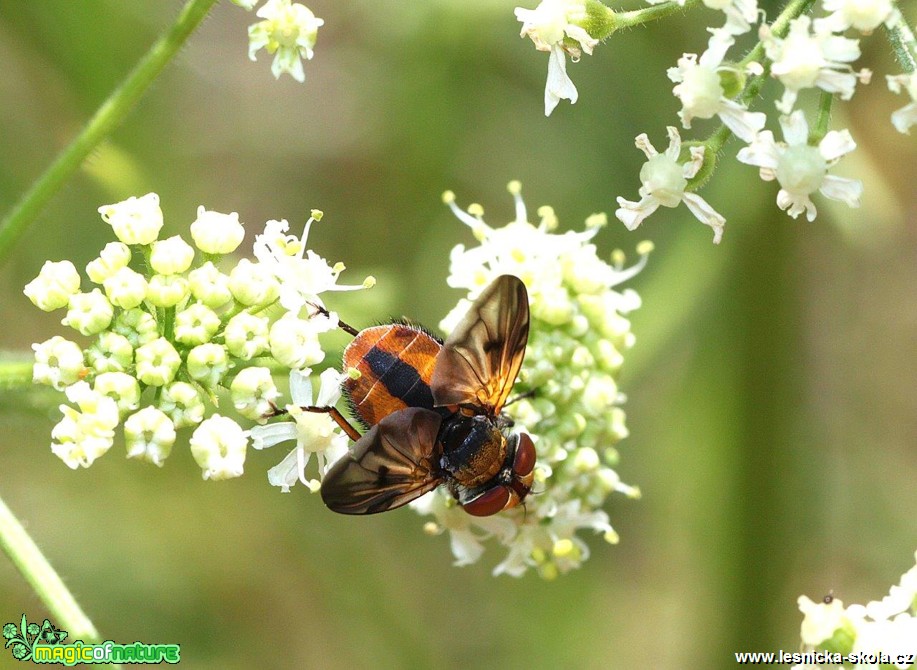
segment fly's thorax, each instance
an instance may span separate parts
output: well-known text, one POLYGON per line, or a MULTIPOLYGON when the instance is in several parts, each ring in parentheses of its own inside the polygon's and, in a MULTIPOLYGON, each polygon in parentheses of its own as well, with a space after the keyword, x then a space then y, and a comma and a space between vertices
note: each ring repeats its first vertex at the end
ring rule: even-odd
POLYGON ((485 415, 467 416, 457 412, 443 422, 438 439, 443 448, 442 468, 463 487, 474 488, 483 485, 498 475, 503 466, 507 450, 507 439, 490 418, 485 415))

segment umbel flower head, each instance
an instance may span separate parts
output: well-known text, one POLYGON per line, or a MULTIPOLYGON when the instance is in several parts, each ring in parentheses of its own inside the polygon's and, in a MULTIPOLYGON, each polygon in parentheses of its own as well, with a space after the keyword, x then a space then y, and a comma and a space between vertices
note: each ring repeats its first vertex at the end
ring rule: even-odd
POLYGON ((524 505, 491 517, 472 517, 461 510, 447 491, 436 490, 412 504, 417 512, 433 517, 424 527, 429 534, 449 533, 452 551, 459 566, 477 561, 484 552, 484 541, 491 537, 508 551, 493 573, 520 576, 532 568, 548 579, 579 566, 589 556, 590 548, 579 533, 585 529, 598 533, 610 544, 619 540, 602 505, 613 492, 638 498, 639 490, 622 482, 614 469, 619 458, 614 446, 627 435, 616 378, 625 352, 635 342, 626 315, 641 304, 633 290, 618 291, 618 286, 638 273, 646 263, 649 246, 643 247, 638 264, 624 268, 623 254, 615 253, 610 263, 600 259, 592 239, 607 220, 603 214, 590 216, 585 231, 557 233, 556 213, 549 206, 539 208, 537 225, 530 222, 518 181, 508 185, 516 204, 515 219, 499 229, 485 223, 481 206, 459 209, 451 192, 443 198, 461 222, 469 226, 479 245, 469 248, 459 245, 451 252, 449 285, 464 290, 465 295, 440 325, 445 332, 451 331, 476 296, 500 274, 514 274, 525 282, 530 298, 531 319, 526 357, 513 393, 533 394, 506 407, 518 430, 531 434, 538 454, 533 492, 524 505))
MULTIPOLYGON (((297 371, 297 385, 310 384, 298 371, 325 358, 317 336, 338 326, 334 313, 311 315, 324 292, 369 287, 371 279, 358 286, 337 286, 343 264, 331 265, 306 247, 309 228, 322 214, 315 210, 301 238, 291 233, 287 221, 270 221, 254 245, 258 262, 243 259, 220 269, 244 239, 244 228, 236 213, 225 214, 200 208, 190 230, 193 246, 177 235, 159 241, 163 218, 158 196, 153 193, 99 208, 103 220, 110 224, 119 241, 109 243, 85 269, 92 288, 84 288, 76 270, 70 262, 47 263, 23 292, 43 311, 67 310, 62 322, 89 340, 83 345, 58 335, 35 345, 34 381, 65 392, 70 404, 61 405, 62 418, 52 431, 52 451, 72 468, 89 466, 113 446, 118 426, 122 426, 128 456, 162 466, 177 443, 177 428, 195 428, 188 443, 205 479, 218 480, 242 475, 250 433, 222 409, 224 404, 246 420, 264 423, 279 395, 272 376, 279 369, 297 371)), ((328 416, 316 414, 314 431, 325 430, 329 440, 341 434, 328 416)))

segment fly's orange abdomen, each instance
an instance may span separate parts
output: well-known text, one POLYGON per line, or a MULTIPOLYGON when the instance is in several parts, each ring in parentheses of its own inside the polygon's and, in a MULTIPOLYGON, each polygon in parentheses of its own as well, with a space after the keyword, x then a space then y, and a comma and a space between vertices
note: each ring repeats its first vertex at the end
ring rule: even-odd
POLYGON ((343 352, 343 369, 354 368, 361 374, 356 380, 346 376, 343 388, 351 403, 354 413, 368 426, 374 425, 387 415, 407 407, 420 407, 433 410, 433 399, 430 382, 441 345, 434 337, 420 329, 406 324, 391 324, 367 328, 361 331, 343 352))

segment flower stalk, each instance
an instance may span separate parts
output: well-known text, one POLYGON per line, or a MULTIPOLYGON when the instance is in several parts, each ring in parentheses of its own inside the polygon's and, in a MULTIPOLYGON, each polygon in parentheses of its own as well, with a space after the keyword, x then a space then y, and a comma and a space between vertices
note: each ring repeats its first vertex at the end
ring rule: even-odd
POLYGON ((905 73, 913 73, 917 68, 917 39, 900 12, 895 17, 891 26, 886 28, 887 34, 897 60, 905 73))
POLYGON ((123 120, 200 24, 217 0, 188 0, 172 26, 159 38, 122 83, 100 107, 80 132, 22 197, 0 223, 0 264, 8 257, 15 243, 69 176, 77 170, 84 160, 123 120))
POLYGON ((53 616, 55 624, 66 630, 71 637, 88 643, 101 641, 98 631, 37 545, 2 499, 0 497, 0 545, 17 569, 25 578, 53 616))

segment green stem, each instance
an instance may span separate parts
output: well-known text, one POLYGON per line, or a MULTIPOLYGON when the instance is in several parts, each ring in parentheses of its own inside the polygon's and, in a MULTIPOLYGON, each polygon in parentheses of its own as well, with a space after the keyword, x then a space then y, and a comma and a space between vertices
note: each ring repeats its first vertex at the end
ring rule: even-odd
POLYGON ((59 155, 52 164, 21 198, 0 224, 0 264, 8 257, 14 244, 35 219, 43 207, 71 174, 77 170, 86 157, 126 116, 200 23, 217 0, 188 0, 172 26, 157 41, 124 81, 100 107, 75 139, 59 155))
POLYGON ((808 139, 808 143, 813 146, 817 145, 827 134, 829 125, 834 97, 832 93, 823 91, 820 96, 818 112, 816 122, 808 139))
POLYGON ((21 524, 6 505, 0 498, 0 545, 16 567, 29 583, 53 616, 54 624, 67 631, 71 639, 79 639, 88 643, 102 642, 98 632, 66 586, 21 524))
POLYGON ((917 67, 917 41, 913 32, 907 24, 902 14, 898 12, 891 27, 886 27, 887 35, 899 63, 905 73, 913 73, 917 67))
POLYGON ((612 33, 622 28, 632 27, 670 16, 678 13, 682 13, 699 4, 701 0, 687 0, 682 4, 675 2, 668 2, 636 10, 621 12, 614 12, 608 8, 610 22, 613 27, 609 30, 608 35, 592 35, 599 39, 603 39, 612 33))
POLYGON ((0 360, 0 390, 11 390, 31 388, 33 383, 32 376, 33 361, 31 356, 25 356, 11 355, 9 359, 5 360, 0 360))

